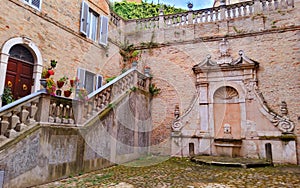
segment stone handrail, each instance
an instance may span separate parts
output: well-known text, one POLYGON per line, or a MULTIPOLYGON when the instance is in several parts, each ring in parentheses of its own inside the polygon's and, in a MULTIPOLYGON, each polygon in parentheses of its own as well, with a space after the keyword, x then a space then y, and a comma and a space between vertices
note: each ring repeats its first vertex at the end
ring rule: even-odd
POLYGON ((132 68, 97 90, 88 95, 88 101, 77 101, 75 107, 73 107, 75 115, 77 119, 75 120, 77 125, 84 125, 91 118, 95 117, 110 105, 111 105, 129 90, 134 88, 138 88, 146 91, 149 86, 149 77, 145 76, 134 68, 132 68))
POLYGON ((74 126, 84 125, 90 118, 95 116, 102 112, 107 107, 131 89, 135 87, 140 89, 146 91, 149 86, 149 78, 133 68, 119 76, 109 83, 88 95, 88 99, 71 99, 63 97, 53 96, 48 95, 45 91, 41 91, 31 94, 1 108, 0 109, 0 146, 19 135, 20 132, 31 129, 38 124, 45 124, 61 126, 63 125, 74 126))
POLYGON ((39 104, 43 92, 37 92, 23 98, 5 106, 1 108, 0 109, 0 143, 8 138, 12 138, 17 136, 19 132, 20 132, 36 125, 37 121, 41 120, 37 117, 38 111, 42 110, 39 104))
MULTIPOLYGON (((124 25, 128 26, 129 30, 133 28, 137 30, 155 29, 167 27, 173 27, 191 24, 213 22, 243 17, 275 10, 281 10, 295 7, 294 6, 294 0, 251 0, 253 1, 248 1, 234 4, 204 9, 197 10, 174 14, 166 15, 161 14, 157 16, 149 18, 124 21, 124 25)), ((112 23, 119 22, 115 20, 116 16, 112 16, 112 23)), ((119 25, 118 23, 114 25, 119 25)))

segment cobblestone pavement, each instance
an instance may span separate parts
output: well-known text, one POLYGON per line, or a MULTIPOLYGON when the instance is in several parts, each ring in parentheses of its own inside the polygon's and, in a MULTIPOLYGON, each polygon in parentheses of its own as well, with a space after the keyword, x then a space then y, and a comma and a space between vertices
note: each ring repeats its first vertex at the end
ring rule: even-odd
POLYGON ((258 168, 247 168, 249 169, 199 165, 192 162, 186 158, 173 158, 151 166, 144 166, 144 164, 149 164, 150 161, 154 161, 157 159, 148 158, 144 158, 129 164, 129 166, 120 165, 75 177, 72 177, 45 185, 39 186, 39 188, 58 187, 95 187, 118 188, 149 187, 159 188, 178 187, 194 188, 198 187, 215 188, 225 188, 229 187, 248 188, 263 187, 267 188, 274 187, 278 188, 285 187, 300 187, 300 166, 281 166, 258 168), (132 165, 139 166, 143 167, 132 167, 132 165))

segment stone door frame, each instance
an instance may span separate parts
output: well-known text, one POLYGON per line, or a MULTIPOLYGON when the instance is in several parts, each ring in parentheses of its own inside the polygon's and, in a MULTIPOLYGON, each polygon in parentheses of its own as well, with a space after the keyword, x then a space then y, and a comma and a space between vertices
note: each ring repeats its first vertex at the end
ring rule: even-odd
MULTIPOLYGON (((31 52, 34 58, 34 67, 33 74, 34 84, 32 88, 31 89, 31 93, 36 92, 40 89, 40 80, 43 67, 43 62, 41 53, 37 46, 32 42, 30 38, 24 37, 15 37, 17 38, 12 38, 5 42, 2 47, 1 49, 0 60, 0 73, 1 71, 0 77, 0 97, 1 95, 2 95, 4 90, 5 82, 7 67, 9 56, 9 52, 10 50, 14 45, 21 44, 27 47, 31 52)), ((0 108, 2 105, 2 101, 1 96, 0 99, 0 108)))

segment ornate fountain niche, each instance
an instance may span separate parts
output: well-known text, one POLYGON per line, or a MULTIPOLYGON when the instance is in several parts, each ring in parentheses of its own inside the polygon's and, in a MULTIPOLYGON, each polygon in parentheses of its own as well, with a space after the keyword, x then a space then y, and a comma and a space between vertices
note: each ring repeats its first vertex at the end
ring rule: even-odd
POLYGON ((229 43, 224 39, 219 43, 220 54, 215 62, 209 54, 202 62, 192 67, 196 77, 196 86, 198 95, 197 99, 199 106, 191 108, 180 116, 179 106, 175 108, 175 118, 172 127, 172 155, 189 156, 190 146, 193 144, 195 150, 194 155, 201 154, 236 157, 237 156, 252 158, 267 158, 270 152, 274 154, 272 157, 274 163, 297 163, 296 152, 296 144, 295 140, 291 139, 282 140, 277 138, 294 138, 293 130, 295 126, 293 122, 289 120, 287 106, 283 101, 281 105, 281 114, 278 114, 268 108, 267 104, 258 88, 257 71, 259 67, 259 63, 247 57, 244 52, 240 50, 236 59, 232 57, 229 51, 229 43), (194 121, 200 124, 196 128, 192 128, 186 123, 188 119, 196 118, 193 110, 197 110, 200 118, 194 121), (270 145, 267 152, 266 144, 270 145))

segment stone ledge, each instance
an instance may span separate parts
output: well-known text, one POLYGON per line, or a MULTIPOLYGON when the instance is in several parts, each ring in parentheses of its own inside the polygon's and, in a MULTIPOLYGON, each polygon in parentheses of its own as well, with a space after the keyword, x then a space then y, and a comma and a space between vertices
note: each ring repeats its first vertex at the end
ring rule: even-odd
POLYGON ((272 163, 262 159, 258 159, 240 158, 220 157, 216 156, 196 156, 191 158, 191 161, 197 163, 197 164, 206 165, 220 166, 233 167, 252 168, 258 167, 273 166, 273 164, 272 163))

